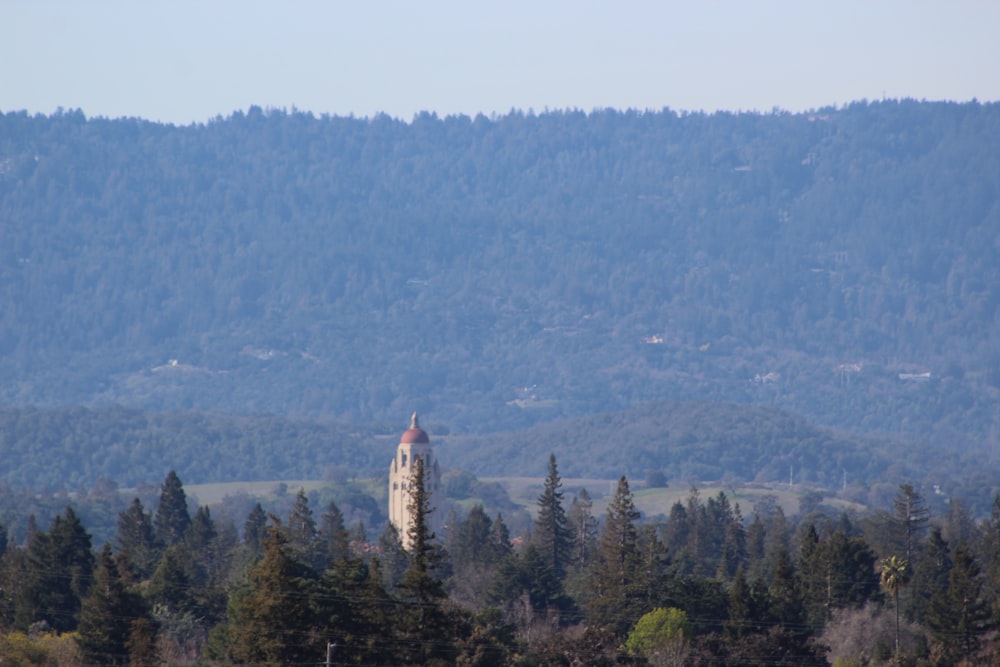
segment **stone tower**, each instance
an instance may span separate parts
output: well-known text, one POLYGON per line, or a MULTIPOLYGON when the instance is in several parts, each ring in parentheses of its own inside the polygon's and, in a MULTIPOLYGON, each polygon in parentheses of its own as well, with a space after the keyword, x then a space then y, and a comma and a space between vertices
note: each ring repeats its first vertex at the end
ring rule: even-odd
POLYGON ((437 461, 433 456, 430 440, 426 432, 419 427, 418 416, 414 413, 411 419, 411 425, 402 435, 395 456, 390 464, 389 479, 389 519, 396 528, 405 547, 409 549, 410 503, 409 489, 414 462, 418 458, 423 461, 425 490, 430 498, 432 508, 437 507, 440 490, 440 469, 437 461))

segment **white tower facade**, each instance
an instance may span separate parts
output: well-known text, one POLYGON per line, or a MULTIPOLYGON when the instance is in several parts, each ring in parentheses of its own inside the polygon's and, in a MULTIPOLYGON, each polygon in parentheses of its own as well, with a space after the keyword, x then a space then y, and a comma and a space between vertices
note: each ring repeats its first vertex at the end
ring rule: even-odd
POLYGON ((395 455, 390 465, 389 478, 389 520, 396 527, 405 548, 409 548, 410 508, 410 491, 414 462, 419 459, 423 462, 424 486, 432 508, 437 507, 440 494, 440 469, 432 450, 430 440, 426 432, 419 427, 418 416, 415 412, 411 419, 411 425, 402 435, 395 455))

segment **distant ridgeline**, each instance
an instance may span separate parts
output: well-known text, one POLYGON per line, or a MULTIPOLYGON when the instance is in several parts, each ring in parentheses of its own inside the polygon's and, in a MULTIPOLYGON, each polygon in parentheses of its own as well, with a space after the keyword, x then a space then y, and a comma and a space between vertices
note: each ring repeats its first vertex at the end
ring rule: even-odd
MULTIPOLYGON (((808 113, 559 112, 485 117, 345 118, 255 109, 180 128, 132 119, 88 119, 79 110, 38 117, 11 111, 0 116, 0 404, 45 406, 121 404, 145 409, 287 414, 361 423, 394 423, 415 409, 457 433, 485 433, 616 410, 660 399, 722 401, 784 408, 820 424, 861 432, 892 434, 987 457, 1000 441, 1000 105, 903 101, 852 104, 808 113)), ((288 446, 277 469, 292 471, 309 458, 288 446)), ((363 467, 370 453, 344 450, 335 455, 363 467)), ((120 454, 149 462, 142 448, 120 454)), ((279 434, 268 443, 299 441, 279 434)))

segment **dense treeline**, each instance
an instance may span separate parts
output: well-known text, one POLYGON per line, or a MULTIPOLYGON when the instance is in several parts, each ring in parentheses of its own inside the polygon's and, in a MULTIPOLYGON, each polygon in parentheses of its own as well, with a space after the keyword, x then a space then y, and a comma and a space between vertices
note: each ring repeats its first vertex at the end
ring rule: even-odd
POLYGON ((0 448, 5 453, 0 468, 0 481, 33 489, 87 487, 104 478, 127 487, 160 479, 166 470, 175 469, 192 483, 281 479, 321 479, 337 468, 368 472, 382 468, 392 455, 392 445, 372 439, 374 428, 274 416, 247 417, 196 412, 152 413, 116 406, 97 408, 75 408, 40 410, 33 408, 0 408, 0 448))
POLYGON ((566 498, 555 456, 551 456, 531 531, 512 537, 503 516, 478 505, 450 518, 440 538, 431 531, 433 513, 419 464, 414 469, 407 551, 391 524, 377 537, 369 537, 363 524, 348 520, 335 501, 318 506, 301 490, 281 517, 254 503, 240 520, 215 517, 207 506, 191 507, 179 476, 168 472, 150 511, 138 497, 118 514, 115 537, 99 549, 71 505, 44 527, 33 525, 22 541, 0 541, 0 660, 21 665, 286 665, 311 664, 484 665, 673 665, 762 664, 783 666, 904 664, 922 667, 996 663, 1000 601, 1000 495, 987 519, 975 522, 957 501, 945 516, 932 513, 920 491, 908 483, 898 486, 891 507, 863 516, 837 515, 809 505, 792 517, 773 504, 755 507, 749 517, 722 492, 705 498, 695 489, 663 519, 642 518, 636 508, 628 479, 622 476, 603 516, 596 516, 586 490, 566 498))
POLYGON ((825 425, 909 434, 964 448, 996 444, 997 395, 1000 390, 1000 195, 1000 105, 900 101, 853 104, 806 113, 559 112, 491 117, 339 118, 255 108, 201 125, 174 127, 132 119, 87 118, 78 110, 48 116, 0 113, 0 399, 7 404, 70 405, 115 402, 141 407, 321 415, 359 422, 389 421, 416 408, 461 432, 484 432, 625 407, 650 399, 711 399, 785 407, 825 425))
MULTIPOLYGON (((866 437, 819 428, 776 409, 742 405, 670 401, 646 403, 631 409, 486 436, 441 435, 430 425, 441 459, 452 469, 447 476, 456 498, 476 496, 467 487, 475 477, 532 476, 546 451, 558 454, 569 477, 613 479, 622 472, 637 480, 652 472, 665 476, 671 485, 716 481, 802 484, 869 505, 880 505, 898 484, 909 481, 938 488, 943 497, 961 498, 976 516, 985 516, 999 487, 998 462, 975 449, 941 458, 928 443, 866 437)), ((36 514, 50 516, 70 492, 81 498, 108 496, 107 486, 133 487, 153 483, 172 468, 192 484, 264 480, 382 478, 396 443, 396 429, 383 426, 350 426, 324 421, 266 416, 248 417, 194 412, 152 413, 112 405, 104 408, 0 409, 0 509, 35 507, 36 514), (49 505, 44 511, 38 506, 46 498, 49 505)), ((480 487, 479 498, 490 495, 480 487)))

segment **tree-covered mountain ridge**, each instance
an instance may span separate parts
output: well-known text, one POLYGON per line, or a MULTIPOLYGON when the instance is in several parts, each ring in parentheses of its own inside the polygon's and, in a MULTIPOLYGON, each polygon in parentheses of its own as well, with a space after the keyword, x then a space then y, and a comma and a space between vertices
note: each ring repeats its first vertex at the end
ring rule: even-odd
POLYGON ((783 408, 824 426, 905 436, 935 446, 987 454, 1000 438, 1000 105, 903 101, 862 102, 800 114, 567 111, 487 117, 342 118, 255 108, 204 124, 179 127, 129 119, 88 118, 81 112, 0 114, 0 401, 9 406, 122 404, 147 409, 281 414, 397 424, 415 409, 457 433, 484 433, 616 410, 660 399, 738 402, 783 408))

